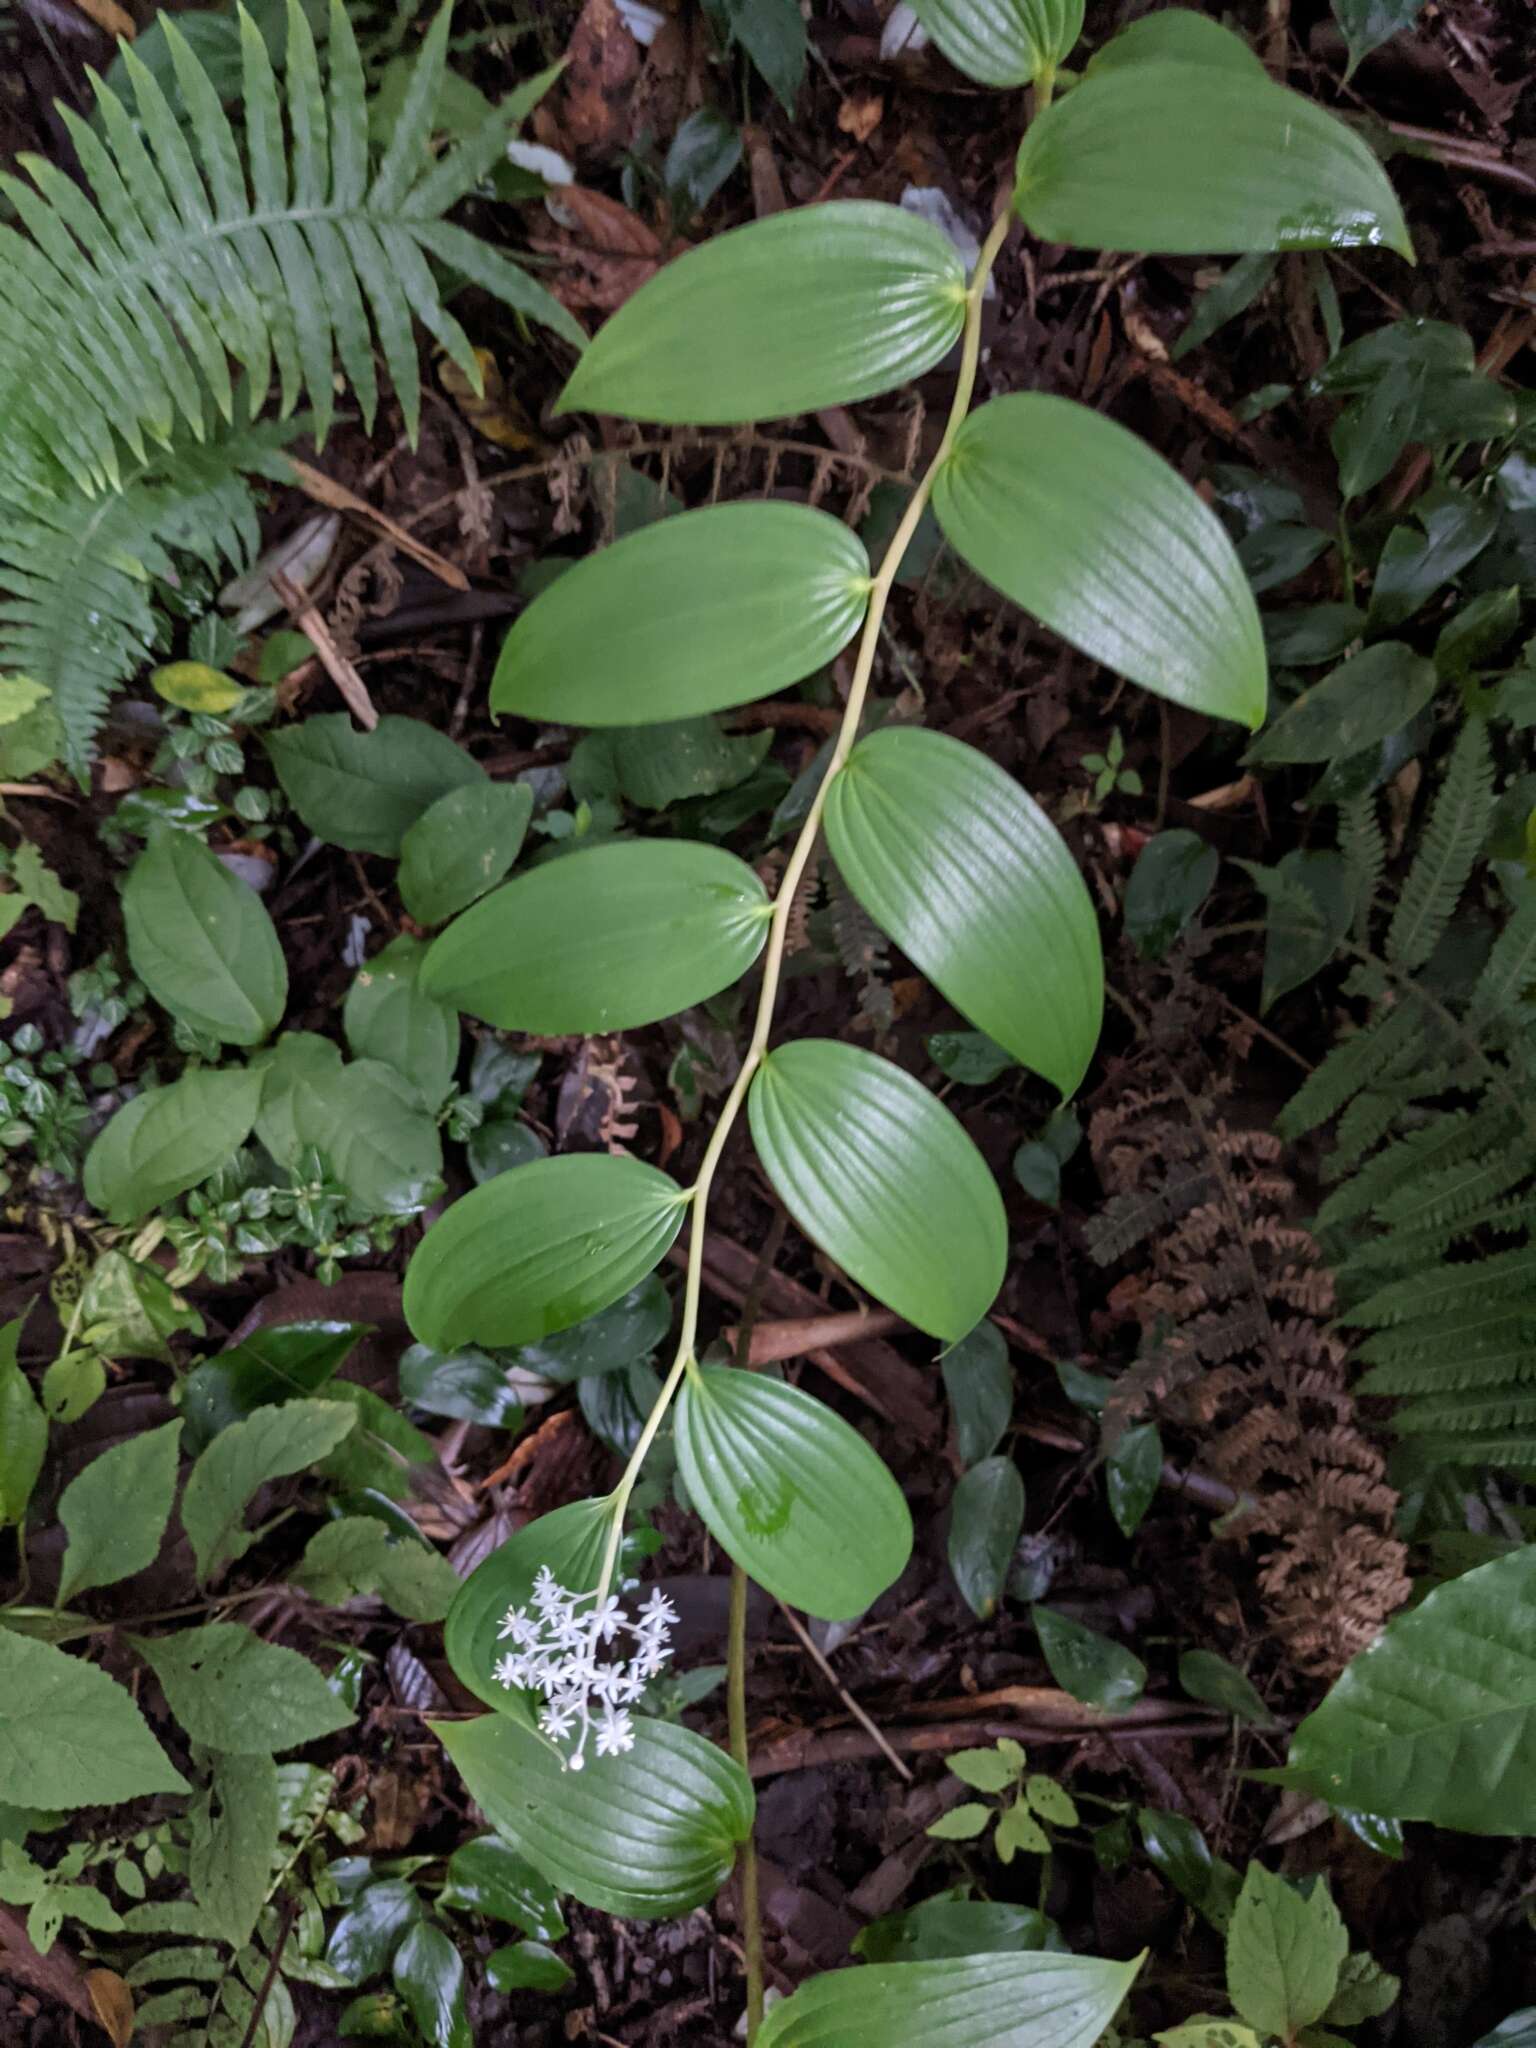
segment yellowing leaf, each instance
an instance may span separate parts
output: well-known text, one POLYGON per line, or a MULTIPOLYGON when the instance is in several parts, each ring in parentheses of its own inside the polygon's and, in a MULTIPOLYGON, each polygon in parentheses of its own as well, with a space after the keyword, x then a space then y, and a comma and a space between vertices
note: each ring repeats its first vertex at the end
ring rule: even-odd
POLYGON ((7 726, 15 723, 46 700, 49 694, 47 687, 25 674, 0 675, 0 726, 7 726))
POLYGON ((445 357, 438 365, 439 382, 467 421, 486 439, 511 451, 538 451, 545 446, 532 419, 514 395, 507 390, 500 366, 491 351, 479 347, 473 352, 479 365, 483 390, 477 394, 462 366, 445 357))
POLYGON ((196 661, 184 660, 162 666, 151 672, 150 682, 157 694, 174 706, 192 713, 219 715, 231 709, 242 695, 242 686, 224 671, 196 661))

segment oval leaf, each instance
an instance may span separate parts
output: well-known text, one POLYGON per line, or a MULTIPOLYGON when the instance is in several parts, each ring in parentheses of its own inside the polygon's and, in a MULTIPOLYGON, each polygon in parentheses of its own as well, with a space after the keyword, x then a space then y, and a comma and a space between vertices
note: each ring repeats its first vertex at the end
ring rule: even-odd
POLYGON ((1526 1546, 1436 1588, 1418 1607, 1393 1619, 1370 1649, 1354 1659, 1320 1706, 1300 1724, 1291 1746, 1288 1769, 1335 1806, 1489 1835, 1536 1834, 1536 1546, 1526 1546))
POLYGON ((935 227, 888 203, 839 200, 788 211, 713 238, 664 267, 609 320, 583 354, 561 397, 560 409, 604 412, 654 422, 724 424, 791 415, 863 399, 899 387, 939 362, 959 337, 964 317, 965 271, 951 241, 935 227))
POLYGON ((431 997, 419 983, 428 948, 421 941, 403 933, 358 970, 343 1007, 343 1026, 350 1049, 359 1060, 379 1061, 397 1072, 417 1102, 435 1113, 452 1089, 462 1030, 454 1008, 431 997))
POLYGON ((308 829, 323 841, 343 848, 397 857, 405 834, 435 801, 452 789, 485 780, 485 771, 462 749, 424 720, 386 715, 372 732, 359 731, 344 712, 316 716, 269 734, 266 743, 272 765, 286 797, 308 829))
POLYGON ((280 1020, 287 997, 287 969, 273 923, 256 892, 227 868, 198 838, 177 829, 158 832, 134 863, 121 887, 129 960, 156 1000, 183 1022, 226 1043, 251 1047, 266 1037, 280 1020))
POLYGON ((860 539, 838 520, 808 506, 768 500, 707 508, 660 520, 591 555, 548 587, 519 618, 503 645, 490 692, 494 711, 587 726, 632 726, 718 711, 775 693, 829 663, 855 634, 865 613, 870 585, 868 559, 860 539))
POLYGON ((1083 24, 1084 0, 915 0, 914 11, 948 60, 970 78, 997 88, 1029 84, 1046 74, 1053 73, 1078 40, 1083 24))
POLYGON ((729 1874, 753 1821, 754 1803, 750 1782, 736 1764, 711 1742, 682 1726, 638 1718, 633 1749, 624 1754, 590 1758, 581 1772, 569 1771, 550 1742, 502 1715, 488 1715, 469 1722, 431 1724, 495 1832, 560 1889, 595 1910, 644 1919, 680 1914, 710 1899, 729 1874))
POLYGON ((243 1068, 216 1069, 200 1068, 163 1088, 150 1090, 122 1106, 96 1138, 85 1160, 83 1182, 88 1201, 117 1224, 132 1222, 209 1177, 247 1138, 255 1121, 262 1091, 261 1073, 243 1068))
POLYGON ((1085 653, 1159 694, 1199 711, 1257 726, 1267 700, 1266 661, 1256 605, 1236 552, 1217 518, 1176 471, 1134 434, 1073 401, 1040 392, 993 399, 968 417, 934 483, 933 509, 948 539, 977 573, 1085 653))
POLYGON ((531 1343, 580 1321, 618 1299, 658 1264, 680 1230, 688 1199, 669 1176, 634 1158, 592 1154, 544 1159, 505 1172, 458 1200, 428 1231, 410 1262, 404 1289, 404 1312, 415 1337, 443 1352, 471 1344, 510 1346, 531 1343))
POLYGON ((860 741, 829 789, 826 813, 828 842, 840 872, 864 908, 966 1018, 1069 1096, 1080 1082, 1097 1041, 1102 1018, 1103 968, 1097 921, 1089 892, 1062 838, 1047 816, 1007 773, 976 749, 946 736, 911 727, 883 729, 860 741))
POLYGON ((1386 244, 1412 261, 1412 244, 1393 190, 1370 147, 1342 122, 1305 97, 1237 64, 1159 60, 1112 66, 1087 79, 1032 124, 1019 151, 1015 210, 1041 239, 1082 248, 1160 254, 1213 254, 1386 244))
POLYGON ((611 1502, 602 1498, 577 1501, 530 1521, 481 1562, 464 1581, 450 1607, 444 1626, 444 1646, 448 1661, 462 1684, 483 1702, 532 1726, 526 1703, 531 1695, 500 1683, 492 1674, 502 1652, 501 1622, 508 1609, 530 1604, 534 1581, 541 1567, 548 1566, 561 1586, 574 1593, 595 1590, 600 1574, 602 1557, 611 1523, 611 1502))
POLYGON ((502 881, 521 849, 533 808, 533 790, 527 785, 473 781, 438 797, 402 837, 398 884, 407 912, 421 924, 430 926, 442 923, 502 881))
POLYGON ((911 1553, 912 1524, 903 1496, 886 1466, 860 1435, 823 1403, 794 1386, 744 1370, 695 1367, 689 1372, 676 1409, 675 1444, 688 1495, 712 1533, 734 1561, 778 1599, 823 1619, 840 1620, 859 1615, 900 1575, 911 1553))
POLYGON ((766 941, 772 907, 757 875, 732 853, 696 841, 622 841, 587 849, 531 869, 465 912, 432 944, 420 982, 427 994, 504 1029, 553 1035, 621 1031, 657 1021, 719 992, 744 974, 766 941))
POLYGON ((1126 1963, 1053 1953, 983 1954, 960 1959, 884 1964, 831 1972, 812 1978, 770 2012, 757 2037, 757 2048, 888 2048, 895 2042, 921 2044, 921 2048, 1091 2048, 1100 2038, 1137 1975, 1141 1960, 1126 1963))
POLYGON ((978 1618, 988 1620, 1000 1600, 1023 1525, 1026 1503, 1024 1484, 1012 1459, 1003 1454, 985 1458, 965 1473, 955 1489, 948 1543, 948 1559, 960 1592, 978 1618))
POLYGON ((1037 1604, 1031 1611, 1041 1648, 1054 1679, 1078 1701, 1110 1711, 1126 1707, 1141 1696, 1148 1674, 1140 1659, 1117 1642, 1067 1616, 1037 1604))
POLYGON ((1373 746, 1403 729, 1434 695, 1440 681, 1435 664, 1400 641, 1382 641, 1360 653, 1293 700, 1249 748, 1246 760, 1267 765, 1338 760, 1373 746))
POLYGON ((1132 23, 1111 38, 1090 60, 1085 72, 1090 78, 1127 65, 1166 61, 1211 65, 1268 80, 1262 61, 1242 37, 1208 17, 1187 8, 1167 7, 1132 23))
POLYGON ((905 1071, 866 1051, 832 1041, 807 1039, 789 1044, 766 1057, 749 1092, 749 1116, 754 1142, 776 1191, 802 1230, 877 1299, 928 1333, 954 1342, 966 1335, 988 1310, 1002 1282, 1007 1256, 1007 1228, 1000 1193, 981 1156, 954 1116, 905 1071))

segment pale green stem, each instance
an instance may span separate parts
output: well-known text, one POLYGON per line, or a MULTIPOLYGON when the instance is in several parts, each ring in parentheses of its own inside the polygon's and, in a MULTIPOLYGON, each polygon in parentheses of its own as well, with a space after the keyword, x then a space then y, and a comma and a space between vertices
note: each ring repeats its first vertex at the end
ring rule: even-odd
POLYGON ((762 982, 752 1035, 739 1072, 722 1107, 688 1200, 690 1236, 680 1332, 676 1354, 656 1401, 610 1500, 612 1517, 597 1590, 599 1607, 611 1589, 621 1544, 624 1517, 641 1468, 684 1374, 693 1363, 701 1301, 707 1208, 715 1172, 752 1081, 766 1054, 780 986, 788 927, 795 897, 815 847, 829 789, 857 740, 890 591, 931 496, 934 482, 970 407, 979 361, 982 302, 988 277, 1012 222, 1006 210, 992 226, 968 285, 959 370, 953 401, 940 446, 912 495, 874 577, 845 708, 827 768, 798 835, 776 893, 764 957, 762 982))

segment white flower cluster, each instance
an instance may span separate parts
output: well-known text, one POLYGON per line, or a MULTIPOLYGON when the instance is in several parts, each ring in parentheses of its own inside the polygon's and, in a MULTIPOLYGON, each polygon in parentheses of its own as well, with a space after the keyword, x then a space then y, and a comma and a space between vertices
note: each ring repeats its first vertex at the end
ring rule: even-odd
POLYGON ((631 1620, 617 1598, 608 1597, 598 1606, 596 1592, 572 1593, 561 1587, 548 1567, 541 1567, 534 1584, 531 1608, 509 1607, 499 1630, 499 1640, 510 1639, 514 1647, 499 1658, 493 1675, 504 1686, 540 1690, 547 1701, 540 1715, 540 1728, 555 1742, 575 1741, 565 1758, 566 1768, 583 1769, 588 1736, 594 1732, 599 1757, 631 1750, 635 1737, 629 1710, 672 1655, 668 1639, 678 1614, 670 1601, 655 1588, 631 1620), (630 1641, 615 1651, 621 1635, 630 1641))

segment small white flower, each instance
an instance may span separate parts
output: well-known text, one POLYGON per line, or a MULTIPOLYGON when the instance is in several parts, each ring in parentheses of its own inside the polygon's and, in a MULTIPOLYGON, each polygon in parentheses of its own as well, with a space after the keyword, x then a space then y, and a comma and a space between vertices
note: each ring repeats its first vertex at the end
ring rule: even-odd
POLYGON ((540 1567, 532 1591, 531 1608, 509 1607, 500 1625, 498 1640, 510 1638, 517 1648, 502 1655, 494 1666, 494 1679, 505 1686, 536 1689, 545 1696, 539 1725, 550 1741, 568 1745, 563 1758, 566 1769, 582 1770, 590 1736, 600 1757, 623 1754, 635 1746, 635 1729, 628 1709, 641 1698, 648 1682, 662 1671, 672 1654, 668 1638, 678 1613, 671 1600, 655 1588, 632 1618, 619 1597, 608 1597, 599 1605, 594 1592, 573 1593, 560 1586, 550 1567, 540 1567))

